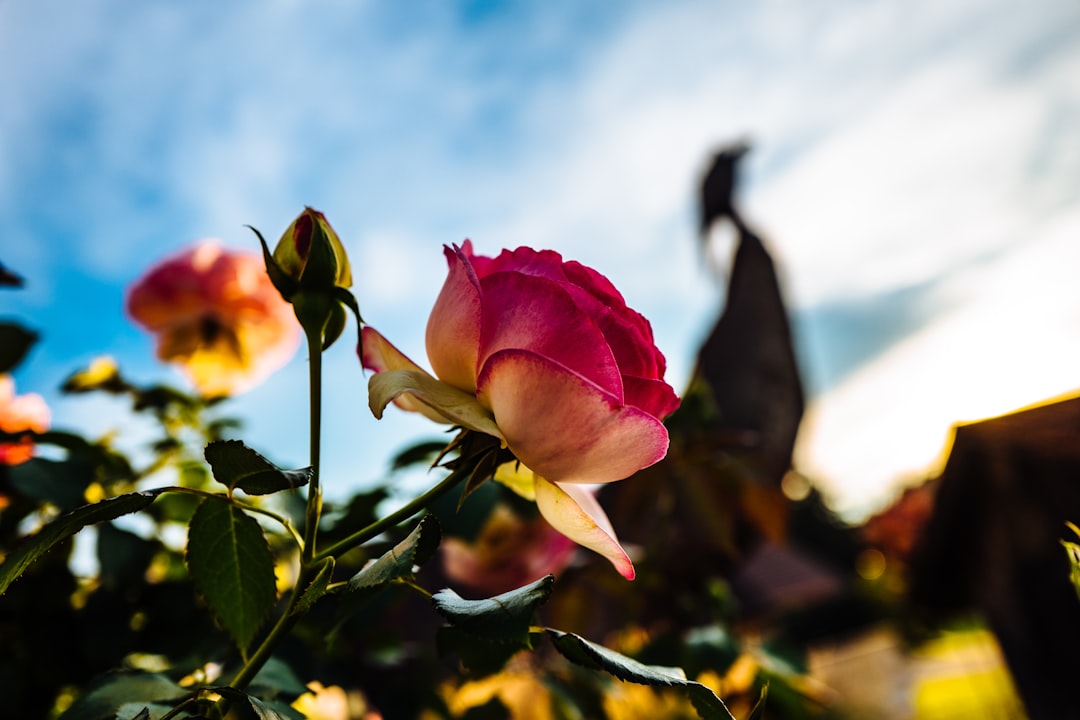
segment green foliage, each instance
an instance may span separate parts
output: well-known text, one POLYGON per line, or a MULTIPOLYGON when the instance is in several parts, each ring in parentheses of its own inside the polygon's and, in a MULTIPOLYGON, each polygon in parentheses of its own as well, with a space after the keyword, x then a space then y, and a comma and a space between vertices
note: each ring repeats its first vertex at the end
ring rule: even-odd
POLYGON ((18 324, 10 322, 0 322, 0 374, 8 373, 23 361, 30 349, 38 339, 38 334, 18 324))
POLYGON ((391 460, 391 470, 399 470, 419 464, 434 464, 446 446, 445 440, 425 440, 409 446, 396 453, 391 460))
POLYGON ((60 720, 112 720, 120 707, 135 705, 144 706, 156 702, 175 701, 187 695, 190 691, 181 687, 164 675, 145 673, 115 673, 106 676, 94 684, 65 711, 60 720))
POLYGON ((78 457, 73 457, 63 460, 55 460, 35 457, 10 468, 9 477, 13 486, 26 496, 42 502, 52 503, 63 511, 70 511, 85 503, 85 490, 95 479, 95 466, 78 457))
POLYGON ((366 606, 377 592, 391 583, 415 580, 414 567, 422 565, 432 557, 439 545, 441 534, 438 522, 434 516, 427 514, 405 538, 373 562, 366 565, 350 578, 343 591, 339 594, 333 636, 341 629, 342 625, 366 606))
POLYGON ((302 591, 302 595, 292 610, 293 614, 302 615, 311 609, 314 604, 325 595, 332 577, 336 563, 334 557, 329 557, 321 562, 314 578, 302 591))
POLYGON ((186 559, 192 578, 199 593, 206 601, 213 615, 244 653, 270 612, 275 600, 274 560, 259 524, 241 509, 224 499, 209 497, 197 508, 190 525, 186 559))
POLYGON ((685 689, 702 720, 734 720, 723 702, 712 690, 700 683, 688 681, 682 670, 675 668, 648 666, 602 646, 592 643, 577 635, 549 629, 548 633, 557 650, 570 661, 582 666, 607 672, 622 680, 655 687, 681 687, 685 689))
POLYGON ((476 675, 488 675, 499 671, 514 654, 532 647, 531 629, 538 608, 547 601, 551 594, 554 578, 549 575, 525 586, 491 598, 476 600, 465 600, 453 591, 445 589, 435 594, 432 599, 437 611, 448 621, 449 626, 440 628, 437 637, 437 646, 441 657, 456 657, 468 671, 476 675))
POLYGON ((310 480, 313 472, 310 467, 297 470, 282 470, 271 463, 258 453, 237 440, 212 441, 205 448, 205 458, 210 465, 215 479, 227 487, 232 491, 238 489, 250 495, 265 495, 305 486, 310 480))
POLYGON ((450 624, 473 635, 489 639, 510 640, 527 638, 537 608, 549 599, 554 582, 554 576, 548 575, 527 585, 491 598, 476 600, 465 600, 451 589, 444 589, 434 595, 432 599, 436 609, 450 624))
MULTIPOLYGON (((1065 549, 1068 557, 1070 568, 1070 579, 1080 600, 1080 544, 1075 542, 1062 540, 1061 542, 1065 549)), ((1066 524, 1076 537, 1080 538, 1080 528, 1068 521, 1066 524)))
POLYGON ((423 564, 433 555, 439 544, 440 532, 437 520, 431 515, 426 515, 407 537, 373 563, 367 566, 349 580, 348 585, 349 592, 380 586, 403 578, 412 579, 414 566, 423 564))
POLYGON ((84 506, 58 518, 27 539, 8 556, 0 568, 0 594, 4 593, 13 581, 23 573, 27 567, 58 543, 70 537, 88 525, 111 520, 143 509, 155 500, 165 489, 150 491, 143 491, 115 497, 98 503, 84 506))

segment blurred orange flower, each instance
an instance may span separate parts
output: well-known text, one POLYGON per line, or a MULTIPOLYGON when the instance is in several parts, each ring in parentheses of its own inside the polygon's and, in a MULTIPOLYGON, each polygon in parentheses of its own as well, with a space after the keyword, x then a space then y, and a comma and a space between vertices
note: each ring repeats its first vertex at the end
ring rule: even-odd
MULTIPOLYGON (((28 431, 43 432, 48 429, 50 421, 49 409, 42 397, 36 394, 15 395, 15 387, 13 379, 6 375, 0 375, 0 428, 3 432, 15 434, 28 431)), ((15 443, 0 444, 0 464, 12 465, 24 462, 34 454, 34 444, 28 436, 15 443)))
POLYGON ((251 388, 287 362, 295 352, 300 342, 300 330, 290 306, 281 297, 268 278, 262 257, 257 254, 224 250, 215 240, 208 239, 156 265, 132 286, 127 297, 127 311, 135 321, 157 336, 156 355, 162 360, 179 366, 202 395, 209 397, 231 395, 251 388))

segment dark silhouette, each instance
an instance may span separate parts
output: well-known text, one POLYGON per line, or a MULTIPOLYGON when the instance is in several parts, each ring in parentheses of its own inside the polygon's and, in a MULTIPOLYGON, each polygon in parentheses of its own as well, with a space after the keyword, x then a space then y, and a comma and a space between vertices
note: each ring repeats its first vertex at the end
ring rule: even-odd
POLYGON ((744 456, 758 479, 767 486, 776 487, 789 467, 796 434, 804 409, 804 392, 794 350, 788 317, 771 257, 758 237, 747 227, 733 204, 738 164, 749 148, 741 143, 718 152, 701 185, 701 229, 703 243, 714 223, 727 219, 737 228, 738 240, 724 311, 700 351, 696 376, 708 388, 718 413, 718 426, 738 434, 746 444, 744 456))
POLYGON ((974 609, 983 615, 997 638, 1031 720, 1080 718, 1080 706, 1073 683, 1080 673, 1080 603, 1069 579, 1069 563, 1060 539, 1075 539, 1064 523, 1080 521, 1080 398, 1074 398, 956 428, 953 446, 937 487, 934 508, 912 557, 910 599, 918 617, 935 624, 974 609))

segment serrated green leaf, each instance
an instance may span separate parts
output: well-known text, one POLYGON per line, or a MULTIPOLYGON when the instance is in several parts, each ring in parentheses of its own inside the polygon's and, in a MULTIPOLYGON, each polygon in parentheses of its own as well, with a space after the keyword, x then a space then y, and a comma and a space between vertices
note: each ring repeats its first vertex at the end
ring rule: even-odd
POLYGON ((440 542, 441 534, 438 523, 434 516, 427 514, 405 539, 374 562, 368 565, 349 580, 347 589, 351 592, 376 587, 401 578, 411 578, 413 574, 413 567, 424 563, 433 555, 440 542))
POLYGON ((255 451, 237 440, 213 441, 206 446, 204 454, 211 467, 215 479, 226 486, 231 490, 238 489, 250 495, 263 495, 301 487, 308 483, 312 474, 312 469, 282 470, 255 451))
POLYGON ((135 703, 140 703, 145 706, 155 702, 176 701, 189 694, 189 690, 179 686, 164 675, 147 673, 113 673, 94 683, 60 716, 60 720, 100 720, 104 717, 114 717, 122 707, 135 703))
POLYGON ((490 598, 478 600, 465 600, 451 589, 444 589, 435 594, 432 599, 437 611, 451 624, 475 635, 493 639, 513 639, 527 636, 536 609, 550 598, 554 579, 551 574, 525 586, 490 598))
POLYGON ((681 669, 646 665, 607 648, 588 641, 575 634, 548 629, 548 633, 557 650, 569 660, 581 666, 607 672, 621 680, 657 687, 683 687, 688 693, 690 699, 702 720, 734 720, 722 700, 706 686, 686 679, 681 669))
POLYGON ((126 494, 81 507, 52 521, 35 534, 27 538, 9 555, 0 567, 0 595, 37 559, 58 543, 73 535, 86 526, 136 512, 148 506, 158 495, 167 490, 163 489, 126 494))
POLYGON ((0 373, 8 373, 22 362, 29 350, 38 339, 38 334, 18 324, 10 322, 0 322, 0 373))
POLYGON ((326 590, 332 578, 335 565, 334 557, 328 557, 321 564, 313 580, 308 584, 293 610, 293 614, 301 615, 305 613, 321 598, 326 594, 326 590))
POLYGON ((190 523, 186 560, 193 582, 221 626, 229 633, 243 655, 274 604, 276 595, 273 557, 259 523, 227 500, 209 497, 199 505, 190 523))

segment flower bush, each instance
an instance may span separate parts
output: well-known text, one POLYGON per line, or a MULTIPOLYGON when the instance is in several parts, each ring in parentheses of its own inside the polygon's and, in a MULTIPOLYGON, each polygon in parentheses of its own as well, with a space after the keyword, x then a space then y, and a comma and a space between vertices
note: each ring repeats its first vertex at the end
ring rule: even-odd
POLYGON ((663 379, 666 361, 656 346, 648 320, 627 306, 623 297, 603 275, 579 263, 564 261, 558 253, 521 247, 492 258, 473 254, 470 242, 443 250, 450 270, 427 323, 426 347, 437 381, 371 327, 364 328, 364 366, 377 372, 370 382, 370 402, 377 417, 391 400, 440 422, 456 424, 499 438, 531 477, 529 490, 545 519, 566 536, 608 558, 620 573, 632 580, 635 570, 586 484, 600 484, 623 479, 665 457, 669 437, 662 420, 679 406, 677 395, 663 379))

